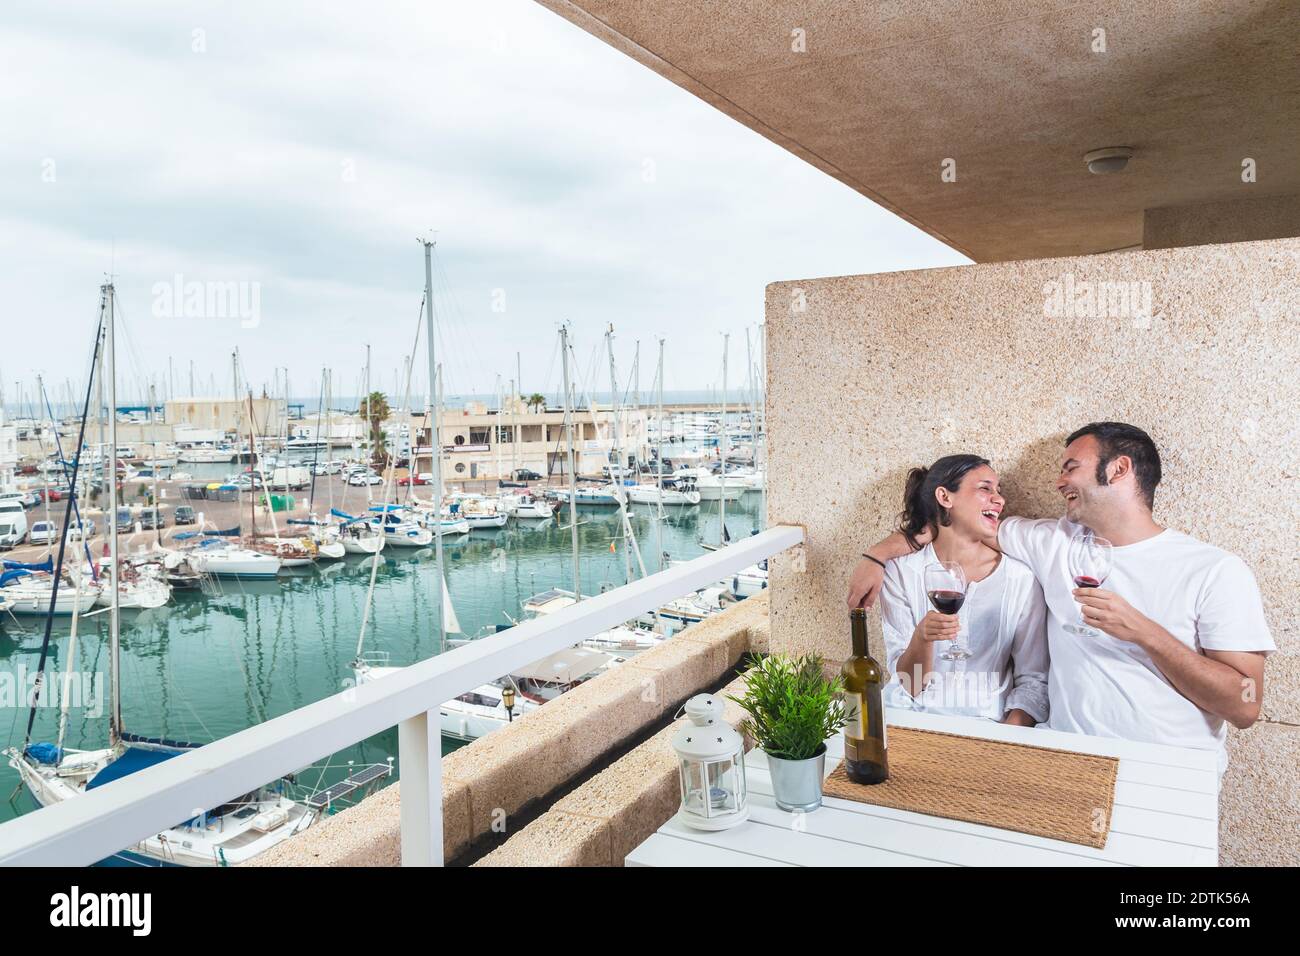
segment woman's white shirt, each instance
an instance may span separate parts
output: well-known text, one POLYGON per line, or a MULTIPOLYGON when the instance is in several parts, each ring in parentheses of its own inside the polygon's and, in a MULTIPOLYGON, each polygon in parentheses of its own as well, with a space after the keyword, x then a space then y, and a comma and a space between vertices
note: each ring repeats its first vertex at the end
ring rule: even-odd
POLYGON ((971 657, 963 661, 943 661, 940 656, 948 643, 935 642, 931 678, 919 698, 913 698, 895 672, 898 661, 910 643, 916 626, 932 608, 925 589, 925 568, 940 561, 930 545, 887 564, 881 594, 882 626, 889 670, 892 676, 885 692, 888 704, 947 714, 1001 719, 1010 709, 1021 709, 1041 723, 1049 717, 1047 673, 1049 665, 1044 595, 1028 565, 1004 555, 995 569, 982 581, 970 583, 959 615, 962 636, 971 657))

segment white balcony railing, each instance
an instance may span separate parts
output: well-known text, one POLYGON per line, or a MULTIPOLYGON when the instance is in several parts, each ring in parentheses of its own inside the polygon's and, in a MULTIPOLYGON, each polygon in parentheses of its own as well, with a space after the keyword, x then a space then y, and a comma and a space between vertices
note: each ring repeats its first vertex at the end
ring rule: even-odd
POLYGON ((403 865, 440 865, 443 861, 440 704, 456 696, 670 601, 726 578, 741 569, 803 542, 803 528, 779 525, 686 563, 407 667, 381 680, 350 689, 224 738, 61 803, 0 824, 0 865, 79 866, 92 864, 160 832, 204 809, 216 806, 397 725, 401 783, 401 853, 403 865))

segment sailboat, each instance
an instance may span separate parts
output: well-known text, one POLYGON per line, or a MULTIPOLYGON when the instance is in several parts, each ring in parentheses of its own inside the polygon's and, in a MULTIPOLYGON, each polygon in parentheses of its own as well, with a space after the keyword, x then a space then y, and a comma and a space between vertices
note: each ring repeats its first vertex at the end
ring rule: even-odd
MULTIPOLYGON (((426 280, 427 344, 429 355, 429 400, 425 408, 430 425, 435 494, 434 500, 416 511, 432 529, 435 546, 435 587, 441 610, 439 618, 439 649, 445 649, 449 634, 461 633, 461 627, 449 594, 443 568, 443 541, 446 517, 442 512, 443 490, 439 428, 441 405, 441 368, 436 362, 432 294, 432 242, 424 242, 426 280)), ((475 739, 507 723, 514 717, 514 710, 505 706, 505 689, 501 684, 487 683, 440 705, 441 732, 462 739, 475 739)), ((364 607, 356 655, 351 665, 357 685, 383 679, 401 668, 392 664, 386 651, 365 651, 366 633, 373 596, 378 564, 377 556, 371 567, 371 580, 364 607)), ((451 516, 459 534, 470 530, 462 517, 451 516)), ((521 699, 519 703, 521 713, 536 706, 521 699)), ((409 403, 410 371, 407 367, 407 398, 409 403)))
POLYGON ((403 508, 397 505, 370 505, 371 516, 369 520, 372 527, 379 528, 382 532, 386 545, 396 547, 426 548, 433 542, 433 533, 407 516, 403 508))
POLYGON ((48 559, 44 562, 34 564, 4 560, 0 578, 0 592, 10 613, 26 615, 48 615, 51 611, 51 600, 53 596, 53 614, 61 616, 87 612, 93 608, 100 593, 99 585, 91 582, 74 591, 65 584, 55 587, 52 561, 48 559))
MULTIPOLYGON (((244 548, 249 551, 269 556, 279 560, 281 568, 303 567, 313 564, 317 555, 317 547, 310 537, 282 538, 275 520, 274 508, 270 495, 266 494, 266 509, 273 527, 270 534, 258 531, 256 523, 256 507, 257 493, 250 496, 250 516, 251 534, 244 542, 244 548)), ((248 395, 249 435, 250 447, 257 448, 258 444, 254 429, 255 419, 252 391, 248 395)), ((265 472, 263 454, 259 449, 254 455, 254 466, 260 480, 260 487, 266 490, 269 486, 265 472)))
POLYGON ((117 566, 120 573, 116 574, 110 563, 104 566, 101 587, 95 601, 97 607, 110 607, 113 602, 112 590, 114 578, 119 577, 117 601, 120 609, 150 609, 164 606, 171 600, 171 587, 166 578, 162 565, 157 563, 146 563, 135 566, 127 562, 122 562, 117 566))
MULTIPOLYGON (((126 732, 121 717, 120 590, 110 587, 110 718, 106 748, 83 750, 63 747, 66 710, 61 721, 57 743, 32 742, 31 737, 39 700, 33 699, 24 745, 4 752, 26 789, 41 807, 66 801, 196 748, 198 744, 158 737, 146 737, 126 732)), ((316 819, 320 810, 288 798, 284 781, 255 789, 219 806, 205 810, 115 855, 118 861, 140 865, 216 866, 243 862, 299 833, 316 819)), ((96 360, 102 344, 107 362, 109 409, 115 409, 114 290, 111 281, 102 287, 101 330, 96 336, 96 360)), ((109 482, 109 567, 118 567, 117 483, 109 482)), ((60 541, 57 567, 53 579, 56 591, 67 545, 66 529, 60 541)), ((43 675, 51 637, 48 617, 38 673, 43 675)), ((116 412, 110 412, 110 447, 116 447, 116 412)), ((68 660, 69 677, 76 648, 74 628, 68 660)), ((90 398, 89 385, 81 425, 83 436, 90 398)), ((76 488, 77 461, 73 468, 72 488, 76 488)))
MULTIPOLYGON (((347 551, 342 542, 338 526, 319 520, 315 511, 315 491, 316 479, 321 473, 317 454, 313 454, 311 490, 308 505, 309 519, 288 519, 288 524, 305 527, 307 536, 315 547, 317 558, 323 560, 340 560, 346 556, 347 551)), ((317 412, 316 439, 311 442, 313 453, 323 449, 327 451, 328 458, 324 472, 327 476, 330 472, 329 466, 332 461, 332 451, 327 440, 322 440, 321 419, 328 400, 328 371, 322 370, 322 390, 317 412)), ((333 494, 333 484, 329 482, 331 506, 333 494)), ((286 444, 287 451, 292 441, 286 444)))

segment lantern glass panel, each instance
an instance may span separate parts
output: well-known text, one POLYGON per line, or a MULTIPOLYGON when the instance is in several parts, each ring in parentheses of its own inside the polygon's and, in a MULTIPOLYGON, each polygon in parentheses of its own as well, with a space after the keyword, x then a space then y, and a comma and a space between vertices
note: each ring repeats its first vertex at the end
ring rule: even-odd
POLYGON ((725 759, 707 764, 711 815, 738 811, 739 780, 736 765, 732 758, 725 759))
POLYGON ((706 817, 710 815, 705 797, 704 770, 704 765, 700 762, 688 759, 682 759, 679 777, 682 789, 682 804, 684 809, 691 813, 706 817))

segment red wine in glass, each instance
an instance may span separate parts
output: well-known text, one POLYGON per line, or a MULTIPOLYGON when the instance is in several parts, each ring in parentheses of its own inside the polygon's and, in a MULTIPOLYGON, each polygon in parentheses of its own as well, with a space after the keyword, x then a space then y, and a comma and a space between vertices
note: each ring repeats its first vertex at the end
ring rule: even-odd
MULTIPOLYGON (((1084 529, 1072 537, 1067 550, 1067 562, 1071 579, 1077 588, 1092 589, 1099 588, 1106 579, 1112 567, 1112 545, 1108 541, 1084 529)), ((1062 625, 1066 631, 1080 636, 1101 637, 1102 633, 1084 622, 1081 607, 1079 620, 1062 625)))
MULTIPOLYGON (((964 603, 967 583, 963 569, 958 562, 938 562, 925 567, 924 578, 927 596, 935 610, 945 615, 956 615, 964 603)), ((963 661, 971 656, 962 639, 961 626, 959 621, 959 631, 948 646, 938 656, 945 661, 963 661)))
POLYGON ((964 602, 965 596, 963 592, 952 590, 932 590, 928 592, 928 597, 933 607, 942 614, 954 615, 958 613, 964 602))

